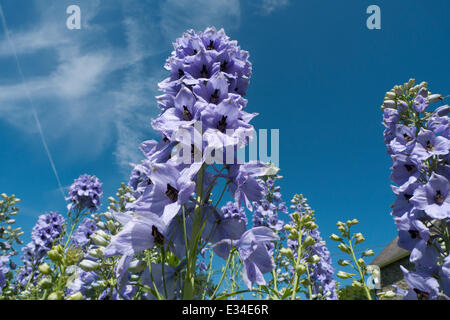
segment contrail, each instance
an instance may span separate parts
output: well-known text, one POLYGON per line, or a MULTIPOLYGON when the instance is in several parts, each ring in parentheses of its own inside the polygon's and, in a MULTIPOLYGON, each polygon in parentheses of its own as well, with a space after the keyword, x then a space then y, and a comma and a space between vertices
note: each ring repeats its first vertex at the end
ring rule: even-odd
POLYGON ((9 34, 9 30, 7 26, 6 21, 1 3, 0 4, 0 17, 2 21, 2 25, 8 42, 14 55, 17 68, 21 78, 23 87, 32 109, 32 113, 43 145, 49 161, 57 181, 59 189, 64 199, 65 196, 61 182, 52 157, 47 144, 41 125, 36 109, 27 85, 25 78, 14 44, 11 40, 9 34))

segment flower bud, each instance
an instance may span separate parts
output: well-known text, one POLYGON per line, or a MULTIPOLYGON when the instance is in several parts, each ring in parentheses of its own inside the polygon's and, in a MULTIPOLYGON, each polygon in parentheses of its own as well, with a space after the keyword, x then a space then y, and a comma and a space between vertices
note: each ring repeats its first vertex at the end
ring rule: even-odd
POLYGON ((304 241, 304 246, 307 247, 311 246, 315 244, 315 240, 310 236, 307 236, 305 240, 304 241))
POLYGON ((143 271, 146 267, 146 263, 143 261, 139 260, 135 260, 130 263, 128 270, 134 273, 138 273, 143 271))
POLYGON ((362 285, 360 281, 354 280, 352 283, 352 287, 362 287, 362 285))
POLYGON ((52 271, 50 267, 47 263, 45 263, 41 264, 38 268, 39 272, 45 275, 49 275, 53 272, 52 271))
POLYGON ((349 227, 355 225, 359 223, 360 222, 356 219, 352 219, 354 220, 348 220, 346 223, 349 227))
POLYGON ((48 278, 44 278, 42 279, 38 282, 38 286, 43 289, 48 289, 52 287, 52 281, 48 278))
POLYGON ((405 84, 405 89, 409 89, 413 87, 415 83, 415 79, 412 79, 412 78, 408 81, 409 82, 405 84))
POLYGON ((107 240, 100 236, 96 234, 94 234, 89 237, 94 241, 94 243, 100 246, 104 246, 105 247, 109 245, 109 242, 107 240))
POLYGON ((431 103, 435 102, 439 100, 442 100, 442 95, 440 94, 434 94, 430 95, 427 99, 429 103, 431 103))
POLYGON ((305 228, 309 229, 307 230, 312 230, 317 228, 318 227, 317 224, 311 221, 308 222, 304 224, 305 228))
POLYGON ((339 259, 338 262, 339 265, 342 266, 346 266, 350 264, 352 262, 349 260, 345 260, 339 259))
POLYGON ((100 266, 99 264, 93 261, 89 260, 83 260, 79 265, 83 270, 87 272, 92 271, 98 270, 100 266))
POLYGON ((365 266, 365 261, 361 258, 359 258, 358 261, 357 261, 360 266, 365 266))
POLYGON ((338 246, 339 249, 345 253, 351 253, 351 249, 345 244, 344 243, 340 243, 338 246))
POLYGON ((450 107, 448 105, 444 105, 440 107, 435 110, 435 112, 438 116, 442 117, 450 113, 450 107))
POLYGON ((301 275, 306 272, 306 268, 305 265, 301 264, 300 264, 296 266, 295 269, 298 275, 301 275))
POLYGON ((287 257, 291 257, 292 259, 293 255, 293 251, 289 248, 281 248, 280 250, 280 254, 287 257))
POLYGON ((103 258, 103 255, 104 247, 98 247, 100 248, 93 249, 88 252, 89 255, 96 258, 103 258))
POLYGON ((363 258, 364 256, 369 257, 374 255, 374 251, 370 249, 365 251, 362 253, 363 258))
POLYGON ((84 300, 84 296, 80 293, 82 292, 78 292, 76 293, 71 295, 65 298, 65 300, 84 300))
POLYGON ((342 279, 348 279, 352 277, 353 276, 355 275, 353 274, 351 274, 343 271, 339 271, 337 274, 338 277, 342 279))
POLYGON ((342 241, 342 238, 335 234, 332 234, 330 237, 331 240, 336 241, 342 241))
POLYGON ((316 263, 320 261, 320 257, 317 255, 313 255, 312 257, 308 257, 306 260, 307 262, 312 263, 316 263))
POLYGON ((47 255, 51 261, 56 262, 61 262, 63 260, 63 256, 55 250, 53 249, 49 251, 48 251, 47 255))
POLYGON ((357 233, 359 234, 355 234, 355 243, 358 244, 364 242, 365 240, 364 235, 363 237, 362 233, 357 233))
POLYGON ((116 228, 114 222, 111 220, 110 220, 106 222, 106 227, 111 233, 115 233, 116 232, 116 228))
POLYGON ((389 108, 395 108, 396 106, 396 102, 392 100, 385 100, 384 103, 384 107, 389 108))
POLYGON ((48 300, 61 300, 63 298, 63 294, 60 292, 53 292, 48 296, 48 300))
POLYGON ((96 233, 98 236, 102 237, 107 240, 110 240, 110 235, 109 235, 105 232, 102 230, 97 230, 96 233))
POLYGON ((65 251, 62 245, 59 244, 57 245, 51 249, 55 250, 58 253, 62 255, 64 255, 65 251))
MULTIPOLYGON (((105 229, 106 227, 105 223, 101 221, 100 221, 96 223, 96 226, 100 229, 105 229)), ((99 229, 98 231, 100 231, 99 229)))
POLYGON ((379 297, 390 299, 396 297, 396 293, 394 291, 390 290, 389 291, 383 292, 379 294, 381 296, 379 297))
POLYGON ((393 92, 390 91, 386 93, 385 97, 392 100, 393 98, 394 100, 396 96, 397 95, 393 92))

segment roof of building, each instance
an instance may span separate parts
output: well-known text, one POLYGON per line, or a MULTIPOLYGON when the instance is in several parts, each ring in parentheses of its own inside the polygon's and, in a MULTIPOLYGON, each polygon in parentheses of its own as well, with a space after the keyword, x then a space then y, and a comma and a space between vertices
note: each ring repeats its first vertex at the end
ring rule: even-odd
POLYGON ((377 265, 381 268, 382 268, 395 262, 403 258, 408 256, 410 253, 409 251, 401 248, 397 245, 398 237, 398 235, 381 253, 377 255, 371 263, 373 265, 377 265))

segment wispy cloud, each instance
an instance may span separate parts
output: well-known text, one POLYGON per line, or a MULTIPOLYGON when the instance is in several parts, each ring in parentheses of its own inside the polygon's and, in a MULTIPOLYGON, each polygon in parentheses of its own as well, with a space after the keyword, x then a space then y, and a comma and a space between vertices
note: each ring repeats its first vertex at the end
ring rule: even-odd
MULTIPOLYGON (((39 65, 41 72, 27 78, 27 86, 36 104, 37 111, 50 144, 65 147, 62 166, 67 166, 76 161, 97 157, 107 148, 113 147, 117 162, 129 173, 129 162, 138 162, 141 156, 138 148, 140 141, 154 137, 149 120, 158 114, 154 97, 157 93, 157 82, 166 77, 162 66, 161 53, 172 51, 170 45, 184 30, 192 28, 199 30, 211 25, 232 29, 238 27, 240 20, 240 0, 172 0, 148 3, 136 0, 103 2, 90 0, 78 1, 82 11, 82 30, 70 31, 65 28, 66 8, 72 2, 64 0, 51 5, 38 7, 39 13, 32 29, 18 31, 12 26, 12 38, 16 46, 19 56, 36 61, 48 61, 39 65), (115 12, 115 19, 104 21, 103 12, 115 12), (41 58, 50 53, 53 63, 41 58), (88 145, 89 152, 85 152, 88 145)), ((0 74, 0 119, 10 122, 27 133, 35 131, 25 98, 19 82, 14 82, 15 76, 0 74)), ((4 39, 0 38, 0 63, 6 63, 11 57, 11 52, 4 39)))
POLYGON ((267 15, 271 14, 271 13, 280 8, 285 7, 288 5, 289 5, 289 0, 262 0, 261 6, 261 10, 262 14, 267 15))
POLYGON ((203 29, 208 26, 214 26, 218 28, 223 27, 229 29, 239 28, 241 15, 240 0, 210 0, 206 1, 202 0, 169 0, 164 2, 161 8, 161 29, 167 38, 174 39, 187 29, 193 29, 198 30, 203 29))

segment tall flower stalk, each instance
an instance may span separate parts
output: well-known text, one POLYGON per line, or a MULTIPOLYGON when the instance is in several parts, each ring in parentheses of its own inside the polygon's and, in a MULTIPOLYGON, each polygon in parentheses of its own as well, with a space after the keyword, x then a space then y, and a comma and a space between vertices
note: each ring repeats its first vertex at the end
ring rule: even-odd
POLYGON ((404 296, 408 299, 433 299, 450 295, 450 275, 448 267, 449 263, 450 244, 448 220, 450 216, 450 160, 449 156, 450 146, 449 106, 442 103, 443 99, 442 95, 430 93, 427 82, 416 84, 414 79, 410 79, 406 84, 396 86, 386 93, 382 107, 383 113, 384 136, 388 154, 391 156, 393 163, 391 169, 391 180, 395 184, 392 188, 396 198, 391 213, 397 226, 399 238, 398 245, 411 252, 410 261, 415 267, 414 271, 401 268, 410 290, 404 296))

